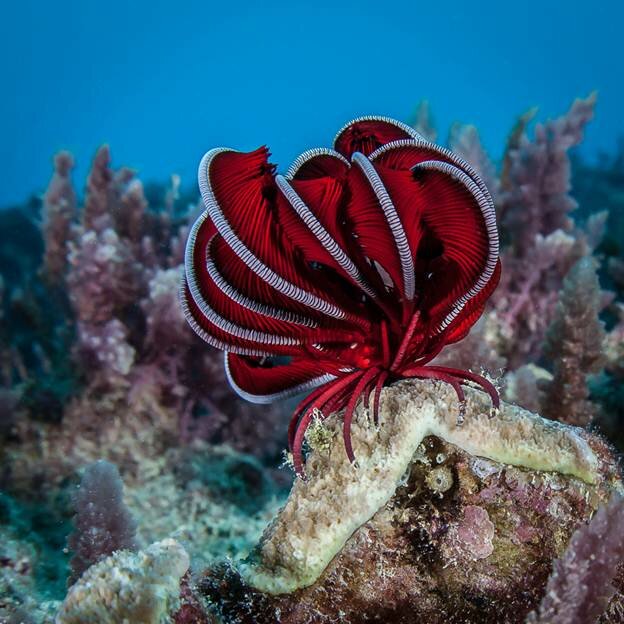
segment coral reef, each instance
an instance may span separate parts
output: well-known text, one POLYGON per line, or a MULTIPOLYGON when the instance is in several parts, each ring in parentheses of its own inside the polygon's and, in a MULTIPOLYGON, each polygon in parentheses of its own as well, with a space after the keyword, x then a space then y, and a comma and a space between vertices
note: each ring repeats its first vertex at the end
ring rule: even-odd
MULTIPOLYGON (((305 468, 310 480, 295 484, 287 503, 265 533, 256 553, 244 564, 213 569, 200 582, 201 591, 216 603, 225 622, 323 622, 333 622, 338 616, 351 623, 375 620, 391 622, 521 622, 540 602, 553 557, 561 555, 576 527, 610 498, 612 492, 624 490, 613 453, 603 441, 576 428, 556 424, 504 403, 499 414, 490 419, 488 398, 478 390, 470 391, 465 424, 456 426, 456 402, 451 391, 433 382, 402 382, 384 391, 380 427, 372 427, 367 410, 360 410, 353 435, 359 465, 351 466, 341 446, 335 420, 326 421, 334 436, 330 450, 312 451, 305 468)), ((608 559, 612 564, 620 555, 614 547, 608 559)))
MULTIPOLYGON (((39 487, 58 485, 80 466, 103 457, 117 463, 125 479, 133 479, 143 457, 158 456, 170 446, 200 438, 218 443, 226 440, 232 445, 277 461, 281 447, 274 433, 286 412, 281 406, 261 410, 238 399, 227 387, 220 356, 198 344, 183 318, 177 298, 187 217, 195 209, 179 197, 179 180, 150 205, 141 184, 129 169, 112 170, 107 146, 97 152, 89 175, 84 203, 77 200, 69 179, 71 156, 62 152, 55 160, 55 172, 43 202, 43 246, 39 243, 41 268, 19 267, 5 276, 2 357, 5 385, 2 404, 6 406, 2 429, 10 434, 9 444, 1 449, 4 471, 3 485, 14 492, 33 486, 29 456, 38 457, 39 487), (264 446, 256 444, 259 435, 267 441, 264 446)), ((15 255, 29 258, 36 246, 27 251, 21 250, 15 255)))
MULTIPOLYGON (((430 382, 412 382, 387 389, 379 429, 368 423, 366 410, 358 408, 352 429, 357 465, 348 464, 337 418, 314 418, 305 437, 309 481, 295 481, 291 497, 284 501, 293 475, 277 470, 293 405, 253 406, 237 398, 227 385, 221 354, 210 350, 188 329, 177 298, 189 224, 202 210, 195 190, 186 195, 176 175, 167 186, 144 184, 127 168, 113 168, 107 146, 96 153, 83 195, 71 181, 74 161, 69 153, 55 156, 52 178, 45 194, 20 207, 0 210, 0 622, 112 621, 122 610, 98 618, 105 605, 126 611, 132 621, 153 618, 184 624, 341 621, 354 624, 377 617, 377 622, 559 622, 601 613, 600 624, 624 622, 624 567, 621 553, 622 503, 611 495, 620 488, 617 453, 624 450, 624 142, 615 154, 590 162, 574 151, 593 112, 595 97, 577 101, 564 116, 534 126, 536 109, 523 114, 512 131, 500 165, 487 156, 475 127, 458 123, 450 129, 448 146, 487 180, 502 226, 502 281, 469 336, 448 348, 432 364, 472 370, 492 380, 504 401, 500 413, 490 415, 490 404, 469 388, 464 427, 456 428, 457 400, 450 389, 430 382), (58 611, 71 573, 67 538, 72 533, 73 497, 83 469, 100 459, 115 463, 123 482, 122 539, 86 557, 90 562, 122 546, 157 544, 139 553, 122 551, 88 568, 58 611), (150 573, 162 564, 170 575, 153 584, 150 573), (137 525, 133 544, 129 513, 137 525)), ((97 490, 82 502, 96 505, 80 521, 84 536, 107 534, 121 499, 120 483, 109 469, 111 507, 99 506, 107 494, 97 490)), ((423 101, 414 120, 414 127, 430 140, 445 134, 434 127, 430 106, 423 101)))
POLYGON ((576 432, 542 419, 519 408, 504 404, 493 418, 481 392, 468 391, 466 419, 462 426, 457 426, 457 402, 445 389, 432 382, 405 382, 384 390, 380 428, 371 427, 360 412, 361 424, 355 444, 358 460, 356 467, 352 467, 337 447, 308 461, 309 481, 296 483, 278 521, 271 526, 271 534, 264 539, 261 554, 262 565, 258 568, 243 568, 243 575, 254 586, 270 593, 289 592, 312 583, 344 544, 348 537, 390 499, 425 436, 435 435, 466 451, 502 463, 572 475, 589 483, 596 483, 600 478, 599 460, 585 439, 576 432), (264 570, 280 570, 279 577, 264 570))

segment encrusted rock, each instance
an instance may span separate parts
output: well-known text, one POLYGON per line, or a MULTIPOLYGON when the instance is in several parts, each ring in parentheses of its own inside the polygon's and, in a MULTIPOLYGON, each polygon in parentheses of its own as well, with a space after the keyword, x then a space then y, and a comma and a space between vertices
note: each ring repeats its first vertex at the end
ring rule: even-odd
POLYGON ((134 624, 169 624, 173 613, 180 608, 180 580, 189 568, 189 557, 183 547, 173 539, 165 539, 136 554, 129 551, 119 551, 88 569, 69 591, 56 618, 56 624, 83 624, 87 623, 110 624, 120 624, 126 622, 134 624))
POLYGON ((539 604, 554 558, 562 554, 575 528, 622 486, 614 456, 603 440, 580 429, 561 425, 505 403, 491 418, 489 400, 479 391, 467 390, 468 403, 464 425, 456 425, 457 403, 451 390, 437 383, 413 381, 385 389, 380 426, 377 430, 362 409, 352 430, 357 466, 348 463, 342 444, 339 418, 329 418, 326 426, 335 433, 330 449, 312 451, 306 465, 307 481, 297 481, 284 508, 268 528, 254 556, 236 568, 228 565, 209 571, 200 583, 201 591, 214 602, 226 623, 280 624, 385 622, 410 623, 523 622, 527 614, 539 604))

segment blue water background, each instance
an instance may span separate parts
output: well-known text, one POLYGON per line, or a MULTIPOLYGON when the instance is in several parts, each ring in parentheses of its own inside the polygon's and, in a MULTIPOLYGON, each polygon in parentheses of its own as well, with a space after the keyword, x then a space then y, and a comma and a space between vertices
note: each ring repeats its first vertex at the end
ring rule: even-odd
POLYGON ((429 98, 444 140, 449 124, 456 120, 479 125, 486 146, 497 159, 516 114, 539 104, 543 118, 564 112, 573 98, 599 89, 598 117, 589 130, 583 150, 589 157, 601 150, 612 151, 624 129, 624 66, 622 48, 624 1, 601 1, 431 2, 264 2, 158 1, 26 0, 2 3, 0 23, 0 67, 3 88, 0 100, 0 206, 25 200, 30 193, 43 191, 49 177, 52 153, 63 147, 77 155, 76 183, 81 186, 95 148, 105 141, 111 145, 115 163, 135 166, 143 179, 164 181, 171 172, 180 173, 187 188, 194 184, 196 165, 204 150, 222 145, 248 150, 267 143, 282 168, 307 147, 329 144, 336 129, 353 116, 375 113, 408 120, 420 98, 429 98))

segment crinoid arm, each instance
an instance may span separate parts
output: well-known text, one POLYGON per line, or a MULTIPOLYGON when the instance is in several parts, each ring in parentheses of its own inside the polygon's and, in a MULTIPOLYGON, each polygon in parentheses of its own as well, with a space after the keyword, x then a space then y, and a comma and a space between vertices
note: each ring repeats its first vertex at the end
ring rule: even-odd
POLYGON ((364 116, 347 123, 336 135, 333 147, 306 150, 283 175, 279 173, 266 146, 246 153, 226 148, 211 149, 200 162, 198 180, 205 211, 191 228, 185 254, 185 275, 181 298, 183 310, 193 330, 210 345, 226 351, 226 374, 233 389, 244 399, 263 404, 302 392, 310 393, 295 411, 287 434, 296 474, 303 478, 305 434, 315 415, 343 414, 342 438, 349 461, 357 459, 350 433, 359 403, 372 410, 372 422, 377 423, 382 388, 407 378, 434 379, 451 386, 459 402, 458 422, 465 417, 465 385, 479 385, 498 406, 498 394, 490 381, 473 373, 431 364, 443 347, 463 338, 480 316, 500 276, 499 245, 494 206, 488 190, 476 171, 456 154, 427 141, 406 124, 381 116, 364 116))

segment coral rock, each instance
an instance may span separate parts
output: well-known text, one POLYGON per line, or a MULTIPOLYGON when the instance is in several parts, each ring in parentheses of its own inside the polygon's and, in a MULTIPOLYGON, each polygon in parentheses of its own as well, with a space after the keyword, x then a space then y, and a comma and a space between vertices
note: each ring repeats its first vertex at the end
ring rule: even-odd
POLYGON ((171 539, 165 539, 136 554, 126 551, 120 551, 90 568, 70 590, 56 618, 56 624, 84 624, 88 622, 102 624, 119 624, 125 622, 136 624, 165 624, 171 621, 171 616, 180 606, 180 580, 189 568, 189 556, 179 543, 171 539))
POLYGON ((339 421, 332 416, 326 422, 334 440, 329 450, 312 450, 306 465, 307 481, 297 481, 284 508, 271 524, 252 558, 235 568, 230 565, 208 571, 200 583, 201 591, 216 604, 225 622, 249 623, 366 622, 373 621, 413 623, 523 622, 529 612, 539 606, 554 558, 562 555, 575 529, 622 487, 615 459, 604 441, 580 429, 550 422, 521 408, 503 403, 500 412, 491 417, 488 399, 479 391, 469 389, 465 423, 456 425, 458 407, 450 389, 433 382, 404 382, 384 391, 381 426, 374 428, 365 410, 360 410, 353 434, 357 464, 351 466, 342 448, 339 421))

